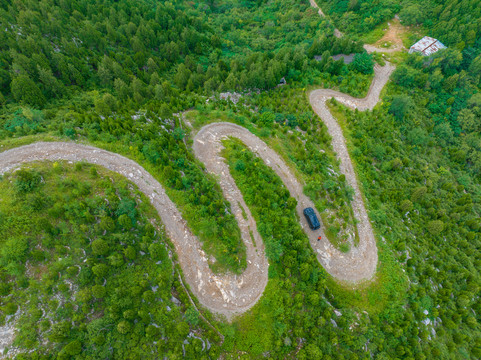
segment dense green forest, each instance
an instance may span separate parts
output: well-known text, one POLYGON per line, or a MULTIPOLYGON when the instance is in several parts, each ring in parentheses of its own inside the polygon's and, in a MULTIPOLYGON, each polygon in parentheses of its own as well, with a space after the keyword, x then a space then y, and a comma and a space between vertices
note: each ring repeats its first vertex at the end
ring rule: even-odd
POLYGON ((305 185, 304 192, 315 202, 330 242, 343 251, 349 250, 348 235, 358 236, 351 207, 352 191, 339 169, 326 127, 309 106, 309 90, 325 86, 362 98, 371 84, 374 63, 385 64, 380 55, 366 54, 359 39, 399 14, 402 23, 422 34, 437 37, 449 47, 429 58, 399 53, 390 59, 398 65, 383 93, 383 102, 370 112, 352 111, 332 100, 329 106, 343 128, 376 236, 380 259, 375 279, 354 289, 338 283, 320 266, 298 221, 291 196, 274 172, 237 140, 226 140, 223 154, 264 239, 269 261, 269 282, 263 295, 253 308, 230 323, 218 319, 197 303, 197 312, 179 278, 182 272, 171 244, 148 200, 123 178, 91 164, 36 163, 0 177, 0 328, 15 319, 17 334, 9 349, 19 352, 18 359, 121 359, 160 358, 179 359, 256 358, 292 359, 448 359, 481 357, 480 249, 481 245, 481 136, 481 4, 476 0, 407 1, 385 0, 317 1, 328 17, 320 17, 306 0, 210 0, 165 2, 150 0, 74 0, 0 1, 0 148, 5 149, 41 140, 79 141, 110 150, 135 160, 159 180, 201 242, 214 272, 239 274, 246 268, 246 253, 237 224, 216 180, 193 155, 188 118, 195 131, 210 121, 230 121, 246 127, 277 151, 305 185), (358 53, 350 66, 329 56, 342 53, 358 53), (238 91, 240 102, 219 99, 219 92, 238 91), (341 39, 334 37, 334 25, 346 33, 341 39), (277 87, 282 77, 288 84, 277 87))
POLYGON ((318 5, 328 14, 334 17, 335 25, 341 29, 359 35, 371 31, 377 26, 388 21, 398 14, 403 25, 416 27, 420 26, 427 35, 438 38, 447 45, 453 46, 460 50, 473 44, 481 35, 481 25, 479 20, 481 16, 481 2, 477 0, 443 0, 439 1, 413 0, 404 1, 382 0, 378 1, 360 0, 341 1, 333 0, 317 0, 318 5))

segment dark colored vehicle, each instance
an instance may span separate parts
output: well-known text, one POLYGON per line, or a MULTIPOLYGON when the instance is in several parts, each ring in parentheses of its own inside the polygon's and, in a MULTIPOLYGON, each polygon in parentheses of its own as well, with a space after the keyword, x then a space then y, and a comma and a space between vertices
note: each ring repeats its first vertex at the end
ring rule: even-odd
POLYGON ((309 225, 312 230, 316 230, 320 228, 320 223, 316 215, 314 210, 310 207, 303 209, 303 212, 309 225))

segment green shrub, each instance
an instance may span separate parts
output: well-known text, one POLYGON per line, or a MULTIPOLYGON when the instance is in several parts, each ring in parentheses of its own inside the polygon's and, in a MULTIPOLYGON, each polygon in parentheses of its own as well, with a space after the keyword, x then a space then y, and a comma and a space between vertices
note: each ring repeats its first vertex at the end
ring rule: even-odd
POLYGON ((401 211, 403 214, 408 212, 409 211, 413 208, 413 204, 410 200, 406 199, 401 202, 399 207, 401 211))
POLYGON ((373 56, 365 52, 363 53, 359 53, 355 54, 355 55, 351 64, 350 63, 350 68, 363 74, 373 74, 374 62, 372 57, 373 56))
POLYGON ((433 220, 428 223, 427 226, 428 231, 433 235, 439 235, 444 229, 444 223, 440 220, 433 220))
POLYGON ((93 254, 101 256, 106 255, 108 254, 110 249, 108 244, 105 240, 101 239, 96 239, 91 243, 93 254))
POLYGON ((42 178, 40 174, 35 171, 26 170, 20 169, 15 174, 15 187, 17 192, 21 193, 25 193, 30 192, 37 188, 41 182, 42 178))
POLYGON ((105 297, 107 292, 106 288, 104 286, 100 285, 96 285, 92 287, 92 292, 93 296, 99 299, 101 299, 105 297))

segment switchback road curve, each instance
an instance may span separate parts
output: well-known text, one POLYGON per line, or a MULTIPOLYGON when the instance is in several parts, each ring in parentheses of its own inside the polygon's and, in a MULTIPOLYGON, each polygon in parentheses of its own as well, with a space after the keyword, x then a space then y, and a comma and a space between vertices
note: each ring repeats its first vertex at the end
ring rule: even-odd
POLYGON ((334 248, 324 236, 322 241, 317 241, 319 234, 324 235, 322 228, 314 233, 309 228, 301 211, 306 207, 314 207, 313 202, 302 193, 302 186, 279 155, 267 146, 263 141, 243 127, 229 123, 215 123, 204 126, 195 136, 193 148, 198 159, 204 163, 208 171, 216 174, 225 197, 230 203, 238 222, 247 251, 247 269, 240 275, 216 275, 209 269, 207 256, 203 251, 197 238, 193 235, 175 204, 170 200, 161 184, 139 164, 123 156, 102 149, 71 142, 40 142, 0 152, 0 174, 14 170, 24 163, 47 160, 52 161, 62 160, 76 162, 83 161, 102 166, 123 176, 134 183, 149 199, 159 213, 167 234, 174 245, 186 280, 192 292, 203 306, 216 313, 224 314, 228 319, 249 309, 258 301, 267 283, 268 262, 265 256, 264 245, 252 216, 220 153, 223 139, 234 137, 239 139, 277 173, 292 196, 298 201, 297 210, 302 226, 319 261, 329 274, 340 280, 353 283, 373 278, 377 264, 377 250, 375 240, 340 127, 324 103, 331 97, 349 106, 362 110, 371 109, 379 100, 379 95, 394 67, 387 63, 385 67, 376 67, 375 76, 367 97, 363 99, 357 99, 335 91, 323 89, 313 91, 310 95, 310 104, 326 125, 332 137, 332 145, 340 160, 340 169, 355 192, 353 204, 354 214, 358 220, 359 244, 347 253, 343 253, 334 248), (256 246, 251 242, 250 231, 254 237, 256 246), (243 209, 247 215, 247 220, 242 216, 243 209))

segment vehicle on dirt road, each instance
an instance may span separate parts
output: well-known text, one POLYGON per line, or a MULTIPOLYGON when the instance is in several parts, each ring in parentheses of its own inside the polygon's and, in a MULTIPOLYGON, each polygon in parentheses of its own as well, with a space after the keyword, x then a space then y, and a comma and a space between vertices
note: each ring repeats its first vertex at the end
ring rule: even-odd
POLYGON ((312 230, 316 230, 320 228, 320 223, 314 210, 310 207, 303 209, 303 212, 309 225, 309 226, 312 230))

